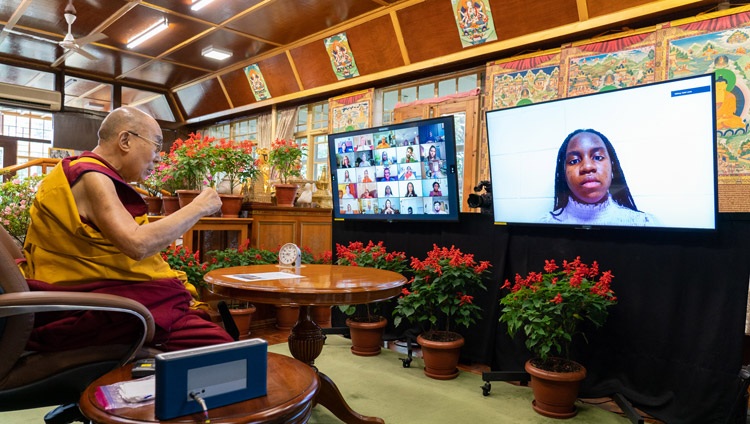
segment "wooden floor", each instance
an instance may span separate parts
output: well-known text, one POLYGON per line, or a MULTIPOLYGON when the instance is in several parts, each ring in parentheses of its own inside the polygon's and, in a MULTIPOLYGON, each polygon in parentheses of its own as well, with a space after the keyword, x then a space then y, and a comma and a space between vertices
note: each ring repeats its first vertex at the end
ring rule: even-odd
MULTIPOLYGON (((280 330, 272 326, 258 327, 252 328, 249 337, 257 337, 266 340, 270 345, 282 343, 286 343, 290 332, 289 330, 280 330)), ((580 399, 580 401, 591 405, 595 405, 618 415, 625 416, 620 408, 612 399, 608 398, 594 398, 580 399)), ((458 368, 464 371, 480 375, 484 372, 491 370, 489 366, 481 364, 459 364, 458 368)), ((405 343, 397 342, 388 342, 388 349, 406 354, 405 343)), ((655 424, 662 424, 664 423, 651 417, 641 411, 639 411, 645 422, 655 424)), ((415 357, 420 357, 421 353, 417 347, 412 354, 415 357)), ((508 382, 504 384, 516 384, 518 383, 508 382)), ((499 384, 498 381, 493 384, 499 384)))

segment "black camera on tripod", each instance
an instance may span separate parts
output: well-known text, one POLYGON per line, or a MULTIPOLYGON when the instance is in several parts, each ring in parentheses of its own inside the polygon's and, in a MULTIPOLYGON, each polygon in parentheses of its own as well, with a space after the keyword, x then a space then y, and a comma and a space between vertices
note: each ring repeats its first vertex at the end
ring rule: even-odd
POLYGON ((469 194, 467 201, 469 208, 480 208, 482 214, 492 214, 492 198, 491 185, 490 181, 484 180, 473 188, 475 193, 469 194), (484 191, 482 194, 474 194, 484 191))

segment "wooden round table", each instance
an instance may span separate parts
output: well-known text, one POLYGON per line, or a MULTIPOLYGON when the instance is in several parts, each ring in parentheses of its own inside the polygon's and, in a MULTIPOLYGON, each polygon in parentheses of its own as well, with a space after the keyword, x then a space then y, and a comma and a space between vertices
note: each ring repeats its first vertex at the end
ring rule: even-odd
MULTIPOLYGON (((407 278, 395 272, 372 268, 335 265, 303 265, 299 268, 270 265, 251 266, 226 268, 210 271, 204 278, 211 292, 226 297, 261 303, 300 306, 299 317, 289 336, 289 350, 294 357, 314 368, 314 361, 321 353, 325 339, 321 329, 310 317, 310 306, 330 306, 342 304, 362 304, 384 300, 398 296, 407 278)), ((383 423, 381 418, 363 416, 350 408, 332 380, 323 373, 318 372, 321 387, 315 399, 345 423, 383 423)))
MULTIPOLYGON (((283 355, 268 352, 267 395, 209 410, 209 417, 213 422, 232 423, 306 423, 312 412, 313 400, 319 389, 319 381, 313 369, 299 361, 283 355)), ((150 423, 160 422, 155 416, 153 403, 139 407, 107 410, 96 400, 96 390, 100 386, 131 380, 131 363, 108 373, 91 383, 80 398, 79 406, 83 415, 96 423, 115 423, 119 424, 150 423)), ((166 421, 160 421, 167 423, 204 423, 203 411, 166 421)))

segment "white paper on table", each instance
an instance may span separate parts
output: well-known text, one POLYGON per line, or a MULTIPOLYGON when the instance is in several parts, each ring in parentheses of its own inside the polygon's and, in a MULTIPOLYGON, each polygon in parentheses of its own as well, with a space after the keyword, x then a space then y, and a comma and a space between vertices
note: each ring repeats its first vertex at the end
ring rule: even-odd
POLYGON ((293 274, 284 272, 264 272, 260 273, 256 273, 236 274, 225 275, 224 277, 228 277, 234 279, 242 281, 255 281, 268 280, 283 279, 302 278, 303 276, 297 274, 293 274))

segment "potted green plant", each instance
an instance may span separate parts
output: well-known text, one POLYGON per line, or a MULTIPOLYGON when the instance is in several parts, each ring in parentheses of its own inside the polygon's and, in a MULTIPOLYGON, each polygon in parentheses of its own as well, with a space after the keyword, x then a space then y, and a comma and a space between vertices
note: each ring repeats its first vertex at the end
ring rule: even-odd
POLYGON ((214 144, 215 138, 207 136, 202 137, 196 133, 191 133, 187 139, 178 139, 171 145, 168 161, 173 179, 183 185, 176 191, 180 200, 180 205, 184 206, 196 196, 204 186, 214 186, 213 169, 217 164, 217 150, 214 144))
POLYGON ((475 262, 473 254, 464 253, 454 246, 449 248, 433 245, 433 249, 427 253, 427 257, 423 260, 412 258, 411 265, 414 276, 403 289, 394 312, 394 322, 397 327, 404 318, 420 326, 422 331, 416 340, 422 349, 426 376, 437 379, 454 379, 458 374, 457 366, 460 350, 464 343, 463 337, 455 331, 457 326, 469 327, 482 317, 482 309, 473 303, 474 293, 480 290, 486 290, 483 277, 491 265, 488 261, 475 262), (443 364, 437 360, 450 358, 443 364))
POLYGON ((511 337, 521 331, 525 337, 525 345, 533 355, 524 367, 531 376, 535 399, 534 409, 542 415, 560 418, 572 417, 577 413, 574 404, 577 397, 580 381, 585 378, 586 372, 584 367, 570 359, 570 345, 574 337, 580 333, 580 323, 589 321, 599 328, 604 324, 608 315, 608 308, 615 304, 617 300, 610 286, 613 276, 611 271, 600 272, 599 264, 595 261, 588 265, 578 257, 570 262, 565 260, 560 268, 553 260, 545 260, 544 272, 531 272, 524 278, 517 274, 513 284, 507 279, 502 288, 511 290, 500 301, 503 308, 500 321, 506 323, 511 337), (559 399, 549 400, 550 395, 561 395, 559 399), (562 389, 567 386, 568 390, 563 393, 562 389))
POLYGON ((189 285, 188 288, 194 298, 199 299, 202 297, 200 294, 205 286, 203 276, 210 270, 208 264, 200 261, 199 251, 192 252, 191 249, 181 245, 170 246, 161 252, 161 256, 169 265, 172 269, 186 273, 186 278, 189 285))
MULTIPOLYGON (((346 323, 350 330, 352 345, 351 350, 353 354, 361 356, 371 356, 379 354, 381 350, 383 332, 388 322, 386 318, 376 312, 378 303, 361 305, 339 305, 338 308, 345 314, 349 316, 346 323)), ((389 252, 382 241, 376 244, 370 241, 366 244, 358 242, 350 242, 347 246, 336 243, 337 264, 350 266, 369 267, 388 270, 403 274, 408 268, 407 258, 404 252, 389 252)))
POLYGON ((271 175, 278 177, 280 183, 275 184, 277 205, 282 206, 293 206, 296 194, 298 188, 296 184, 289 184, 289 177, 301 177, 301 160, 304 155, 304 149, 306 145, 298 145, 296 141, 292 139, 288 140, 278 139, 272 143, 268 161, 270 168, 271 175))
POLYGON ((238 141, 222 139, 216 143, 216 161, 213 170, 214 174, 213 181, 221 181, 218 187, 222 202, 222 217, 237 217, 241 208, 243 197, 241 193, 241 188, 247 181, 251 181, 260 173, 255 164, 255 159, 253 155, 255 144, 248 140, 238 141))

